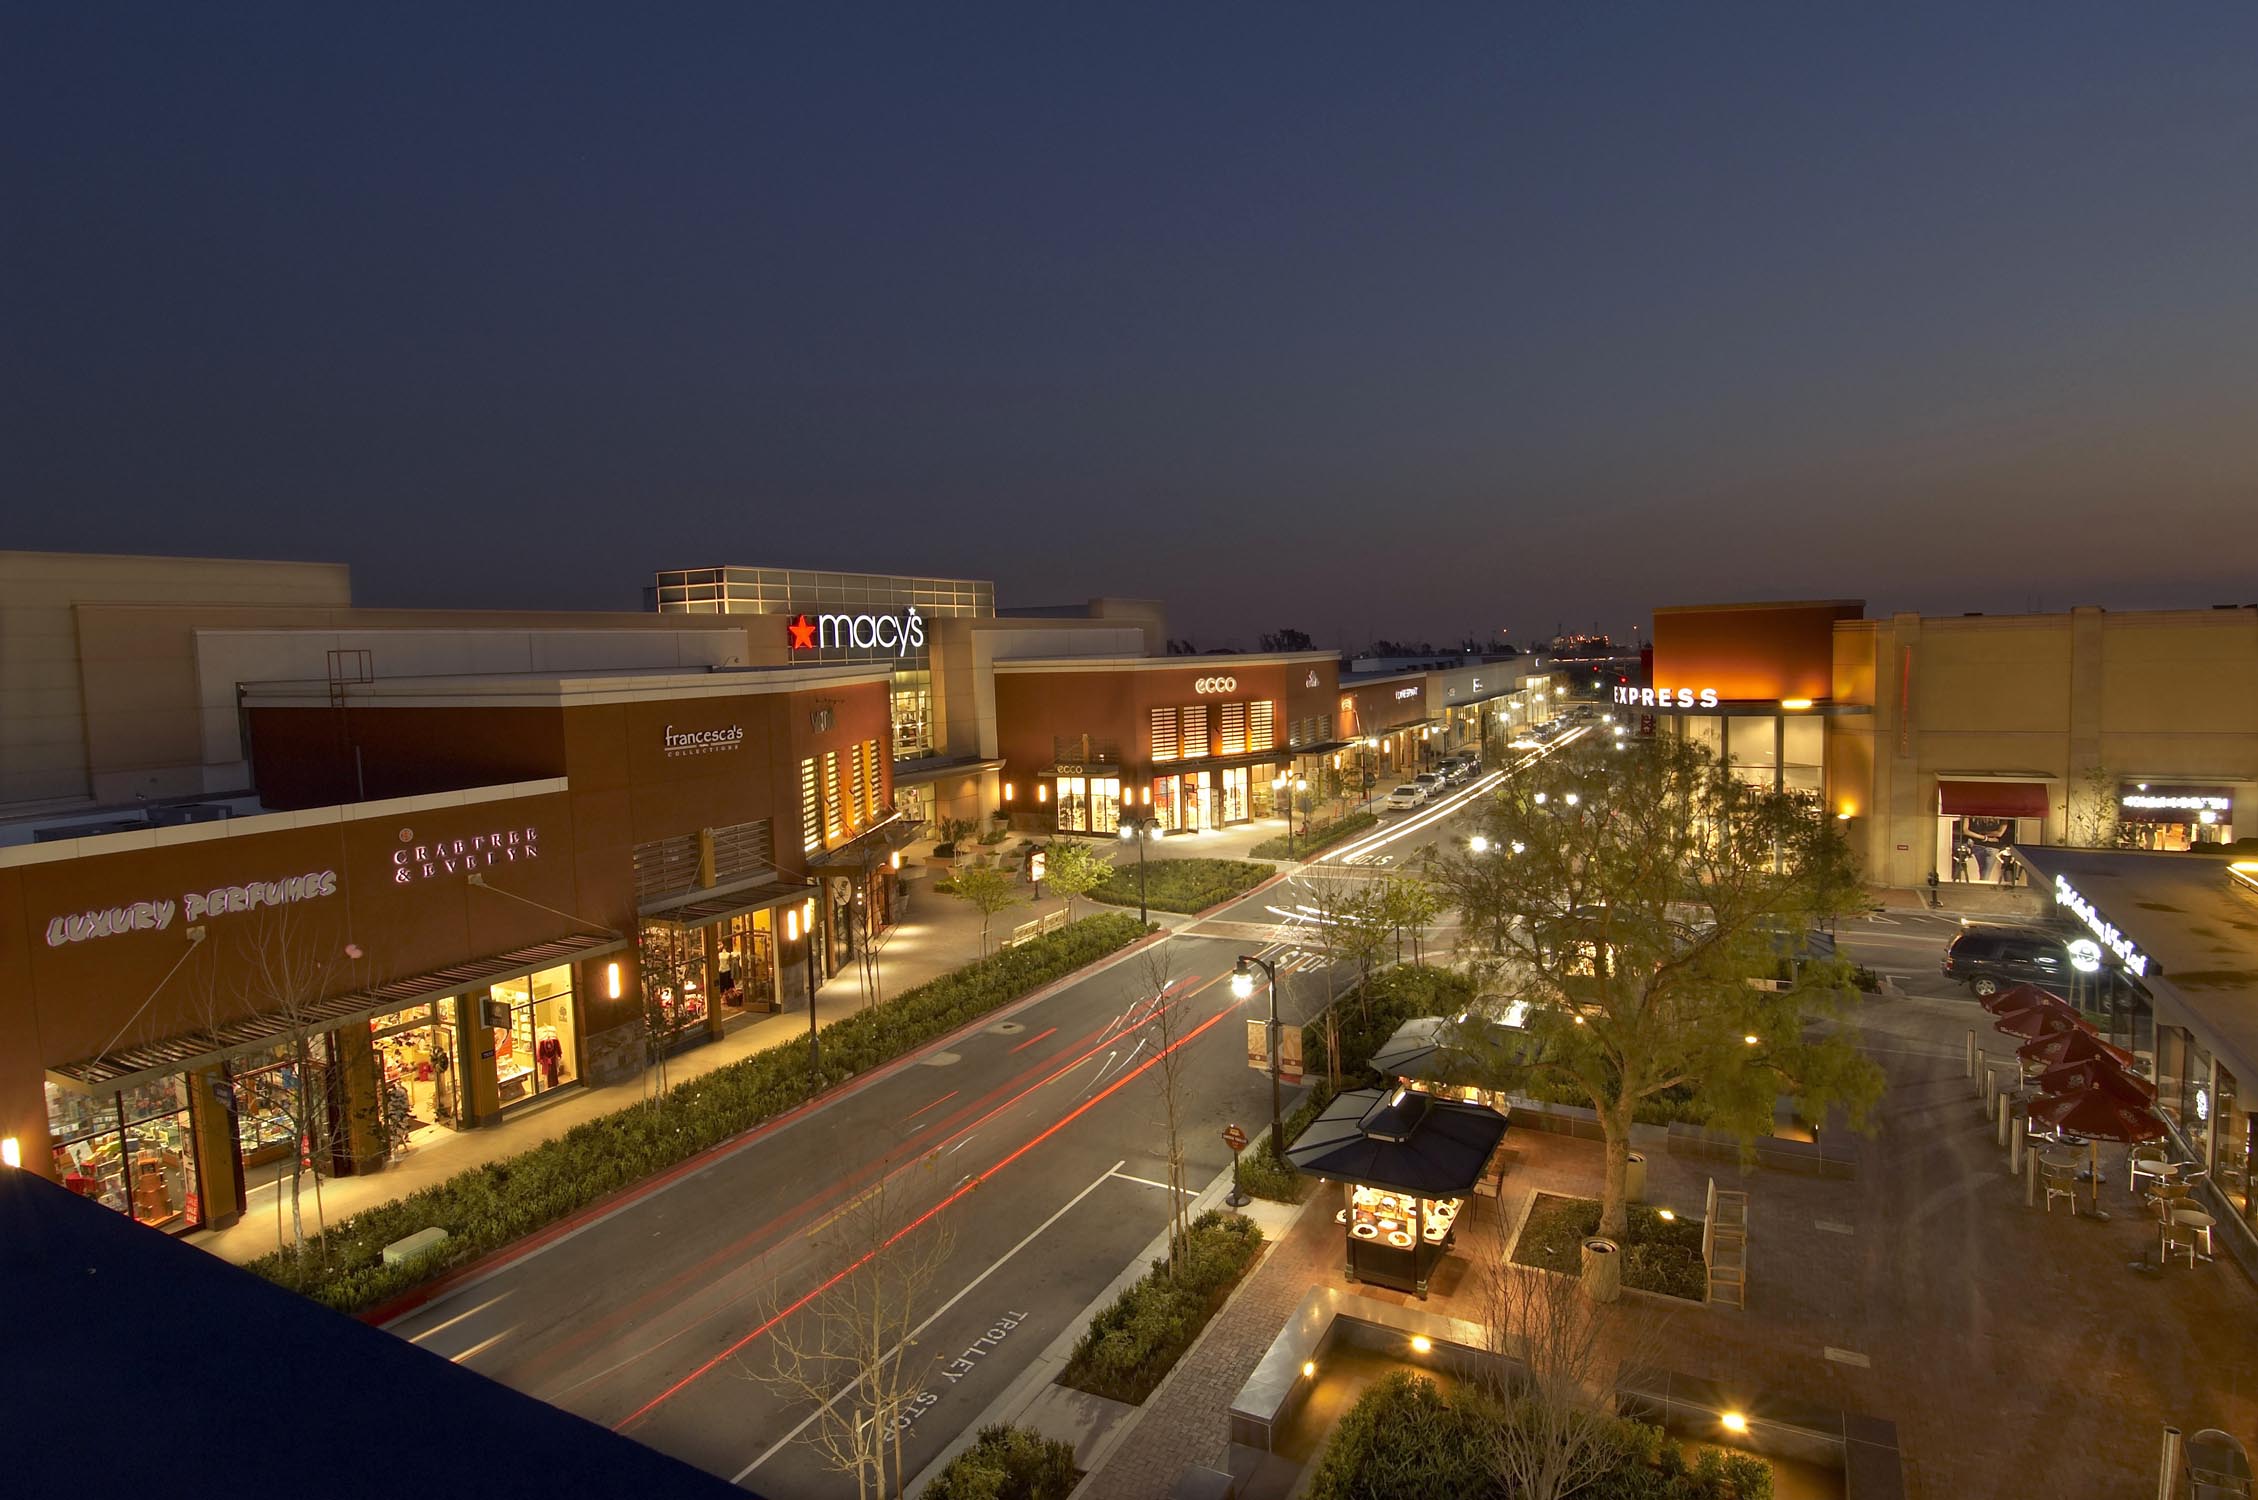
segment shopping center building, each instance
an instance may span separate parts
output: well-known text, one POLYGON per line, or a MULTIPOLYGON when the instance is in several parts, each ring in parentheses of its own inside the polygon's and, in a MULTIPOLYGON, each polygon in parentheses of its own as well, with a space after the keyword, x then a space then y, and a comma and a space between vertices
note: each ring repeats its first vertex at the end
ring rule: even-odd
POLYGON ((245 684, 241 697, 255 790, 209 821, 74 835, 51 819, 0 850, 0 911, 19 939, 0 947, 0 1129, 22 1159, 88 1196, 171 1231, 222 1225, 242 1210, 248 1188, 302 1154, 335 1175, 369 1171, 435 1133, 498 1124, 556 1090, 632 1077, 655 1055, 715 1037, 750 1016, 796 1003, 887 923, 903 823, 891 805, 888 676, 881 668, 836 667, 382 678, 338 688, 328 679, 245 684))
POLYGON ((1819 798, 1844 824, 1871 880, 1896 887, 1996 881, 2006 847, 2117 845, 2165 850, 2228 845, 2258 829, 2258 607, 2129 612, 2084 607, 2060 614, 1867 617, 1856 600, 1670 608, 1655 611, 1651 678, 1613 688, 1614 709, 1645 727, 1689 735, 1729 756, 1738 774, 1819 798))

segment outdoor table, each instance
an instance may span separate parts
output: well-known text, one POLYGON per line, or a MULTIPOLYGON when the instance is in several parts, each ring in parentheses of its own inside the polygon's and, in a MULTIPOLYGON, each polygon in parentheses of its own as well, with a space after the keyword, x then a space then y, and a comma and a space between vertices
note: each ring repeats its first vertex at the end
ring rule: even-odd
POLYGON ((2038 1153, 2041 1166, 2059 1170, 2073 1168, 2077 1165, 2077 1157, 2073 1152, 2062 1150, 2049 1150, 2038 1153))
POLYGON ((2207 1261, 2212 1260, 2211 1232, 2217 1221, 2206 1211, 2190 1207, 2170 1207, 2168 1221, 2160 1227, 2161 1256, 2168 1262, 2172 1247, 2170 1230, 2178 1228, 2200 1232, 2202 1240, 2201 1250, 2202 1258, 2207 1261))

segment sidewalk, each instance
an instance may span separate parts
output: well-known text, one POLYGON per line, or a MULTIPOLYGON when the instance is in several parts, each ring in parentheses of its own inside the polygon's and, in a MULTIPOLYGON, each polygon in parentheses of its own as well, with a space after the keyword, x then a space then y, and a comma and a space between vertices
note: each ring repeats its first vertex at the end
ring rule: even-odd
MULTIPOLYGON (((525 1151, 588 1120, 634 1103, 646 1096, 648 1073, 634 1080, 604 1087, 573 1088, 482 1128, 444 1135, 371 1175, 325 1179, 320 1185, 322 1220, 332 1224, 368 1208, 393 1201, 469 1169, 525 1151)), ((933 891, 929 880, 915 883, 906 918, 880 940, 878 967, 882 1001, 963 966, 978 957, 981 916, 968 903, 933 891)), ((667 1060, 668 1084, 676 1085, 770 1048, 806 1044, 809 1017, 803 1008, 745 1020, 719 1039, 701 1044, 667 1060)), ((228 1229, 191 1233, 185 1241, 234 1263, 246 1263, 287 1243, 288 1212, 286 1183, 253 1188, 244 1217, 228 1229)), ((865 1006, 858 965, 851 963, 818 989, 816 1015, 819 1026, 852 1014, 865 1006)), ((1013 926, 1059 909, 1064 903, 1048 897, 999 912, 990 930, 991 947, 1008 935, 1013 926)), ((301 1208, 310 1234, 317 1229, 313 1183, 301 1186, 301 1208)), ((1111 909, 1078 902, 1078 916, 1111 909)))

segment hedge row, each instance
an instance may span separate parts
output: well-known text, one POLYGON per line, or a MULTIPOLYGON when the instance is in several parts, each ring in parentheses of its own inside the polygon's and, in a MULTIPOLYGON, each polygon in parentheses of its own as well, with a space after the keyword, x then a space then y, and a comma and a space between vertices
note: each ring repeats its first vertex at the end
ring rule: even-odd
POLYGON ((959 1454, 921 1491, 921 1500, 1066 1500, 1081 1477, 1074 1465, 1074 1444, 1045 1437, 1031 1429, 995 1424, 981 1430, 974 1444, 959 1454))
POLYGON ((821 1028, 822 1075, 812 1078, 808 1050, 797 1043, 771 1048, 688 1080, 656 1103, 636 1103, 585 1122, 518 1155, 483 1165, 342 1221, 308 1242, 303 1252, 277 1251, 251 1265, 258 1274, 344 1312, 363 1311, 711 1148, 835 1086, 1136 941, 1145 931, 1133 916, 1104 913, 974 963, 821 1028), (380 1258, 383 1246, 432 1225, 448 1231, 443 1249, 404 1266, 386 1267, 380 1258))
MULTIPOLYGON (((1516 1434, 1526 1444, 1554 1430, 1535 1406, 1506 1405, 1478 1386, 1462 1386, 1445 1393, 1430 1379, 1397 1369, 1374 1382, 1337 1425, 1307 1489, 1308 1500, 1428 1500, 1439 1495, 1464 1500, 1511 1500, 1517 1492, 1500 1472, 1499 1448, 1516 1434)), ((1575 1492, 1579 1500, 1773 1500, 1771 1468, 1760 1459, 1704 1447, 1692 1459, 1659 1428, 1626 1419, 1603 1418, 1602 1436, 1611 1452, 1609 1465, 1575 1492)))
POLYGON ((1318 824, 1305 831, 1297 833, 1289 840, 1284 834, 1261 841, 1250 850, 1251 856, 1258 859, 1307 859, 1315 852, 1356 834, 1377 826, 1380 821, 1376 813, 1359 811, 1328 822, 1318 824))
POLYGON ((1264 1237, 1253 1221, 1211 1209, 1195 1219, 1175 1276, 1170 1276, 1166 1260, 1155 1260, 1147 1275, 1123 1290, 1114 1303, 1094 1316, 1073 1351, 1059 1382, 1089 1393, 1134 1404, 1148 1397, 1221 1306, 1258 1257, 1264 1237))
MULTIPOLYGON (((1149 909, 1194 914, 1254 887, 1275 873, 1275 866, 1262 862, 1195 857, 1148 859, 1143 863, 1144 903, 1149 909)), ((1133 907, 1139 904, 1140 877, 1138 864, 1117 865, 1108 881, 1088 894, 1094 900, 1133 907)))

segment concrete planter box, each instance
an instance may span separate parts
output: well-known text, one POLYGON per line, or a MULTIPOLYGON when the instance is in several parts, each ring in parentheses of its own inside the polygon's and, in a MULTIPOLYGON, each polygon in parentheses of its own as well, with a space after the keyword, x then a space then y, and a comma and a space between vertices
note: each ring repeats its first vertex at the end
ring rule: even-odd
POLYGON ((1845 1500, 1904 1500, 1903 1466, 1894 1422, 1790 1397, 1737 1397, 1715 1382, 1648 1367, 1624 1367, 1619 1370, 1614 1397, 1618 1415, 1654 1424, 1677 1436, 1711 1442, 1727 1441, 1766 1457, 1804 1462, 1842 1473, 1845 1500), (1748 1424, 1744 1434, 1726 1434, 1720 1419, 1727 1410, 1741 1410, 1748 1424))
MULTIPOLYGON (((1837 1133, 1820 1132, 1816 1140, 1807 1141, 1765 1136, 1752 1143, 1756 1161, 1760 1167, 1839 1180, 1850 1180, 1856 1177, 1856 1158, 1850 1144, 1837 1133)), ((1740 1139, 1728 1133, 1680 1123, 1669 1126, 1665 1138, 1670 1154, 1738 1164, 1743 1158, 1740 1139)))

